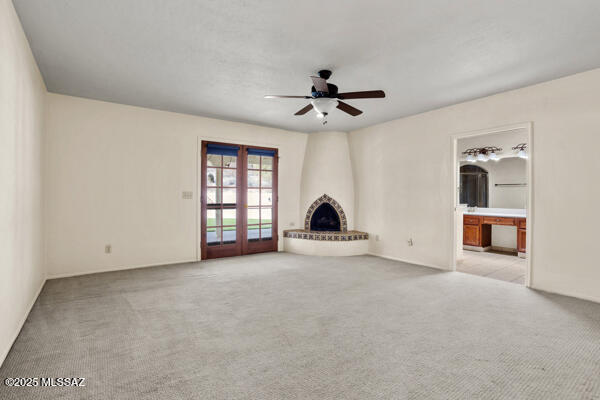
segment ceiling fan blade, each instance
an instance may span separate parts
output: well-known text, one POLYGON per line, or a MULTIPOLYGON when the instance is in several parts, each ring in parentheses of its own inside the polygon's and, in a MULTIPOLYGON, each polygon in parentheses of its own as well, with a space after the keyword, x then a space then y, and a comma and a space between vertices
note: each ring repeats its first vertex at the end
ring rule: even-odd
POLYGON ((328 88, 326 80, 322 78, 314 76, 311 76, 312 81, 314 86, 317 91, 327 93, 329 92, 329 88, 328 88))
POLYGON ((339 101, 338 102, 337 108, 353 116, 356 116, 362 114, 362 111, 349 105, 349 104, 339 101))
POLYGON ((371 91, 365 91, 353 92, 339 93, 336 98, 343 99, 355 99, 378 98, 385 98, 385 93, 381 90, 375 90, 371 91))
POLYGON ((279 95, 265 95, 264 98, 297 98, 308 99, 312 99, 312 97, 310 96, 297 96, 279 95))
POLYGON ((313 105, 311 104, 309 104, 294 114, 295 115, 303 115, 305 114, 313 108, 313 105))

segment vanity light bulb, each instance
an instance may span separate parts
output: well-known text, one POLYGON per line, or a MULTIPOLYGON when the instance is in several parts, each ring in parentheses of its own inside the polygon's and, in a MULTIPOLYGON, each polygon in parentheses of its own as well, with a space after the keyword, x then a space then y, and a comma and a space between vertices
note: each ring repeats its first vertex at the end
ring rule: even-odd
POLYGON ((488 159, 486 155, 482 153, 479 153, 477 156, 477 161, 481 161, 484 162, 488 161, 488 159))
POLYGON ((524 151, 523 149, 518 152, 518 157, 525 159, 529 158, 528 157, 528 156, 525 150, 524 151))
POLYGON ((499 161, 499 157, 498 156, 495 152, 491 152, 489 156, 489 158, 490 160, 499 161))
POLYGON ((475 157, 471 154, 468 154, 466 158, 466 161, 469 162, 474 162, 476 161, 475 157))

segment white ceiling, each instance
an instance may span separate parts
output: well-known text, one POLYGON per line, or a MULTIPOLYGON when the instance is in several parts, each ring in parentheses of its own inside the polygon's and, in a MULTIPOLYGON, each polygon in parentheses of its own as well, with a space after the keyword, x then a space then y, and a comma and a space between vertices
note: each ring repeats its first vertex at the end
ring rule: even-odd
POLYGON ((355 118, 335 109, 325 129, 348 131, 451 104, 595 68, 600 66, 600 0, 437 0, 303 1, 263 0, 85 0, 13 0, 49 91, 114 102, 310 132, 324 130, 312 111, 304 116, 292 116, 308 102, 300 99, 263 99, 264 94, 308 95, 311 84, 309 76, 324 67, 334 70, 331 80, 343 91, 382 89, 387 93, 387 99, 349 100, 350 104, 365 111, 355 118))

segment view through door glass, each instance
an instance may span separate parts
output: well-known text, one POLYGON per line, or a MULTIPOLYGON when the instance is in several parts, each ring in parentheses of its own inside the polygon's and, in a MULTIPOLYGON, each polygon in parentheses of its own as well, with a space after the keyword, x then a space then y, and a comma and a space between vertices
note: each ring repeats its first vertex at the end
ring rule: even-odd
POLYGON ((268 156, 256 154, 252 154, 252 150, 248 150, 247 173, 247 239, 249 242, 272 239, 273 196, 273 156, 268 156))
POLYGON ((207 210, 206 227, 206 241, 209 246, 237 243, 237 156, 217 154, 207 154, 206 183, 207 181, 206 198, 207 210))

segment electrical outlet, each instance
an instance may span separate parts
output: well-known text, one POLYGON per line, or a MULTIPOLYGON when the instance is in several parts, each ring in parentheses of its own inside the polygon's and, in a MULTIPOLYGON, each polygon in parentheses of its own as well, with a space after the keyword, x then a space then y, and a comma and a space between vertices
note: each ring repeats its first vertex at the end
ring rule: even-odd
POLYGON ((110 244, 106 244, 108 245, 105 245, 105 253, 108 254, 112 253, 112 246, 110 244))
POLYGON ((414 242, 413 244, 413 239, 411 238, 409 238, 407 242, 408 246, 413 246, 414 242))
POLYGON ((294 227, 295 225, 295 223, 294 222, 290 222, 289 225, 290 227, 294 227))
POLYGON ((193 197, 193 192, 191 191, 183 191, 182 194, 182 198, 185 199, 192 199, 193 197))

